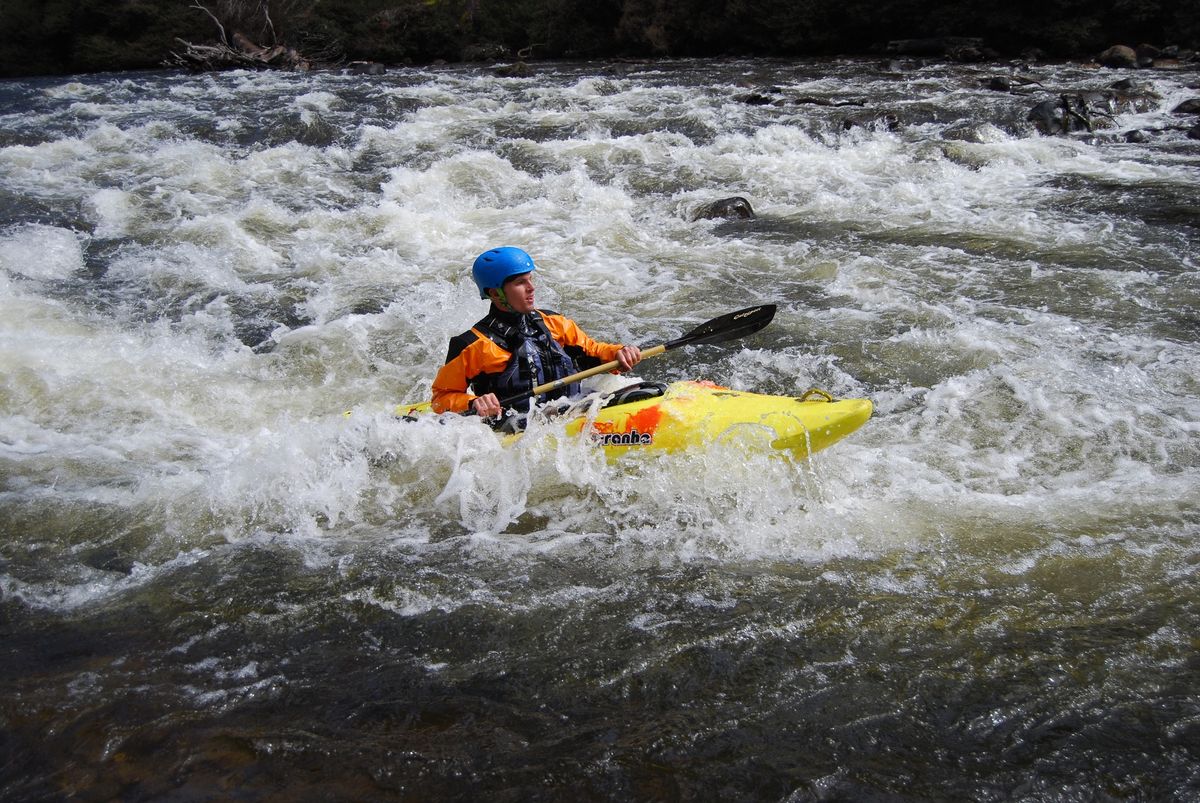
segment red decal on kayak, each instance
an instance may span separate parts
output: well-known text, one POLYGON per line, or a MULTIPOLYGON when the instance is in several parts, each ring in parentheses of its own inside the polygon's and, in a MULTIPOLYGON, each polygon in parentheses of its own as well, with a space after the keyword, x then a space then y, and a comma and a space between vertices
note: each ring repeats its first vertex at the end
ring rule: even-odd
POLYGON ((630 427, 644 433, 654 433, 662 418, 663 412, 661 406, 657 404, 646 408, 628 417, 628 423, 630 427))
POLYGON ((613 422, 601 421, 594 421, 592 439, 603 445, 649 445, 653 443, 654 433, 662 418, 663 412, 660 405, 656 404, 626 417, 624 427, 618 428, 613 422))

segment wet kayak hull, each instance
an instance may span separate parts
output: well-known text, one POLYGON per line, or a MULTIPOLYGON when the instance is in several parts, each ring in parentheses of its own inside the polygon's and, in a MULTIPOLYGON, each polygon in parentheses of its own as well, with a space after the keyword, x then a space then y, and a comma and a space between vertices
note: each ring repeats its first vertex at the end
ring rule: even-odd
MULTIPOLYGON (((823 391, 813 390, 799 397, 773 396, 729 389, 708 382, 684 381, 669 384, 661 395, 604 407, 567 423, 567 434, 588 437, 612 458, 631 452, 649 450, 671 452, 702 448, 719 443, 734 444, 742 448, 776 452, 803 457, 832 445, 861 427, 872 415, 872 403, 866 399, 834 399, 823 391)), ((431 412, 427 404, 398 407, 397 414, 412 416, 431 412)))

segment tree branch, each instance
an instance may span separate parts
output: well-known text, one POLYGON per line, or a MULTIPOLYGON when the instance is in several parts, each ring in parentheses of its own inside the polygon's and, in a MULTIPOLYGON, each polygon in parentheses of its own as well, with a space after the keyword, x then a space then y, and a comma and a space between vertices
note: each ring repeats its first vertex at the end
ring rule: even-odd
POLYGON ((262 13, 265 19, 267 29, 269 29, 271 38, 271 45, 277 45, 278 43, 276 33, 269 12, 269 0, 262 0, 261 5, 262 13))
POLYGON ((208 15, 214 22, 217 26, 220 32, 221 41, 227 45, 229 44, 224 27, 222 25, 218 19, 210 10, 196 1, 191 7, 199 9, 208 15))

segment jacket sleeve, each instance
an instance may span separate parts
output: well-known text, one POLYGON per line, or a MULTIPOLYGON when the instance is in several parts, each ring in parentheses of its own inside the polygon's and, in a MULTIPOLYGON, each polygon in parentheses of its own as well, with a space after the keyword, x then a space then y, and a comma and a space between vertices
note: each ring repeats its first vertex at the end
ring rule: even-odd
POLYGON ((467 392, 469 381, 466 374, 466 359, 461 355, 443 365, 439 370, 433 382, 431 407, 436 413, 449 412, 464 412, 468 410, 471 402, 475 396, 467 392))
POLYGON ((468 391, 471 380, 482 373, 493 373, 502 370, 511 356, 487 338, 472 330, 451 339, 446 361, 433 380, 431 408, 436 412, 466 412, 475 396, 468 391))
POLYGON ((574 321, 554 312, 548 311, 542 311, 543 320, 554 339, 564 346, 574 346, 579 348, 586 354, 603 362, 613 361, 623 345, 596 341, 586 334, 574 321))

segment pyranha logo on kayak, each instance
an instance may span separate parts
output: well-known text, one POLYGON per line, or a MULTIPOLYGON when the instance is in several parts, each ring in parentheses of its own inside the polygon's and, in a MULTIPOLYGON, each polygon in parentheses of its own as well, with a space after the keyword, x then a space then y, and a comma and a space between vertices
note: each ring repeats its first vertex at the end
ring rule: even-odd
POLYGON ((653 435, 649 433, 641 433, 635 428, 625 433, 595 433, 591 436, 595 442, 602 446, 644 446, 653 444, 653 435))

